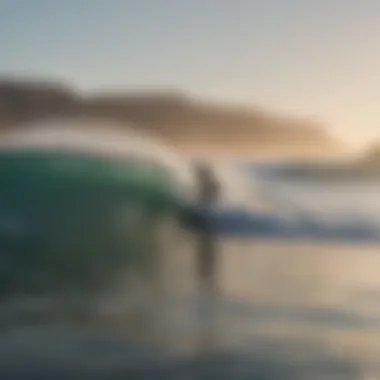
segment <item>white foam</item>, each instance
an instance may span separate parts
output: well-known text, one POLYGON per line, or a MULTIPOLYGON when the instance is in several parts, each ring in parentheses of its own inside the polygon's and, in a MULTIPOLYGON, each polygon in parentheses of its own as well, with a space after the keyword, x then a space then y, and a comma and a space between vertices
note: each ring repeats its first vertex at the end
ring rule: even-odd
POLYGON ((163 166, 173 172, 184 192, 189 193, 192 187, 192 176, 188 165, 188 161, 162 140, 156 137, 139 132, 137 126, 91 120, 61 120, 43 123, 34 124, 20 130, 3 133, 0 140, 0 149, 22 149, 29 148, 41 150, 50 150, 54 149, 80 152, 112 157, 121 157, 141 161, 145 161, 163 166))

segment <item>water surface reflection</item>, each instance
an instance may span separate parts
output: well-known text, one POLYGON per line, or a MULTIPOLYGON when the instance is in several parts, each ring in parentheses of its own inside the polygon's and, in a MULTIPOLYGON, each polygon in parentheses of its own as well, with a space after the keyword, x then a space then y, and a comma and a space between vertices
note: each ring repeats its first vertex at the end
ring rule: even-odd
POLYGON ((278 242, 248 239, 226 239, 221 242, 222 262, 219 280, 221 292, 212 300, 200 296, 193 274, 192 249, 182 252, 174 252, 168 268, 168 283, 173 284, 165 302, 165 318, 160 326, 162 342, 143 341, 124 332, 124 325, 133 323, 126 320, 106 326, 99 324, 70 327, 65 323, 50 325, 37 322, 24 328, 8 329, 0 335, 0 365, 4 374, 0 379, 24 377, 5 377, 12 371, 20 376, 34 372, 49 378, 111 379, 115 378, 178 379, 186 378, 203 379, 310 379, 330 378, 357 379, 380 374, 378 366, 380 353, 380 313, 375 306, 380 283, 378 272, 380 258, 377 247, 350 246, 321 244, 278 242))

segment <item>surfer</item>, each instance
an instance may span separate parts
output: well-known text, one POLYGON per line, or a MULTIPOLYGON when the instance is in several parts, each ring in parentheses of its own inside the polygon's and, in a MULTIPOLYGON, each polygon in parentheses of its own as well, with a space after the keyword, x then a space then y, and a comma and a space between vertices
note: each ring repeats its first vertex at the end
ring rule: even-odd
POLYGON ((200 214, 197 227, 199 237, 196 255, 196 265, 197 275, 199 278, 201 286, 206 292, 216 292, 216 278, 218 255, 216 242, 216 238, 209 212, 216 203, 218 199, 220 191, 220 187, 218 182, 211 167, 205 163, 199 161, 195 167, 198 189, 198 200, 200 208, 200 214))
POLYGON ((218 199, 220 191, 220 186, 211 167, 205 163, 200 162, 195 165, 195 170, 198 192, 198 203, 199 207, 198 211, 196 227, 198 237, 195 260, 196 262, 196 274, 200 288, 199 307, 200 326, 199 345, 201 352, 206 353, 212 352, 217 343, 216 337, 218 336, 216 319, 217 315, 217 284, 216 277, 218 273, 218 250, 211 213, 218 199))

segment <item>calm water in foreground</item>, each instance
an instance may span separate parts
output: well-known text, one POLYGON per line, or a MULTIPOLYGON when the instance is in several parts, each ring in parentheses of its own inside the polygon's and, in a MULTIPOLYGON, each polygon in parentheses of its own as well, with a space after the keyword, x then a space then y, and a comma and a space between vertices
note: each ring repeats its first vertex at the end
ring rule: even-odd
POLYGON ((192 248, 176 254, 166 269, 172 274, 166 278, 172 286, 160 331, 160 343, 167 349, 154 350, 152 344, 136 344, 122 337, 127 323, 134 326, 132 330, 144 330, 151 339, 152 333, 138 327, 136 321, 113 322, 112 330, 77 328, 37 326, 2 334, 0 342, 0 364, 4 374, 0 378, 25 378, 25 373, 44 373, 48 378, 109 379, 118 378, 175 379, 191 378, 198 379, 308 379, 333 378, 352 379, 377 378, 380 353, 380 247, 346 246, 335 244, 320 244, 261 241, 249 239, 224 239, 220 244, 221 253, 218 294, 214 297, 200 297, 199 288, 194 278, 192 248))

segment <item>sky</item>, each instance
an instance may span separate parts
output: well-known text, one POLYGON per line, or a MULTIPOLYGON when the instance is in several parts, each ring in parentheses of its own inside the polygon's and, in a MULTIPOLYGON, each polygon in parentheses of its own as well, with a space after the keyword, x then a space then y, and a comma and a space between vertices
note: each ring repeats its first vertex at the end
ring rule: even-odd
POLYGON ((310 117, 322 122, 335 135, 351 146, 360 147, 373 139, 380 138, 380 0, 375 0, 0 0, 0 74, 13 74, 63 80, 83 91, 110 89, 154 89, 179 90, 206 99, 228 101, 256 105, 286 114, 310 117))

